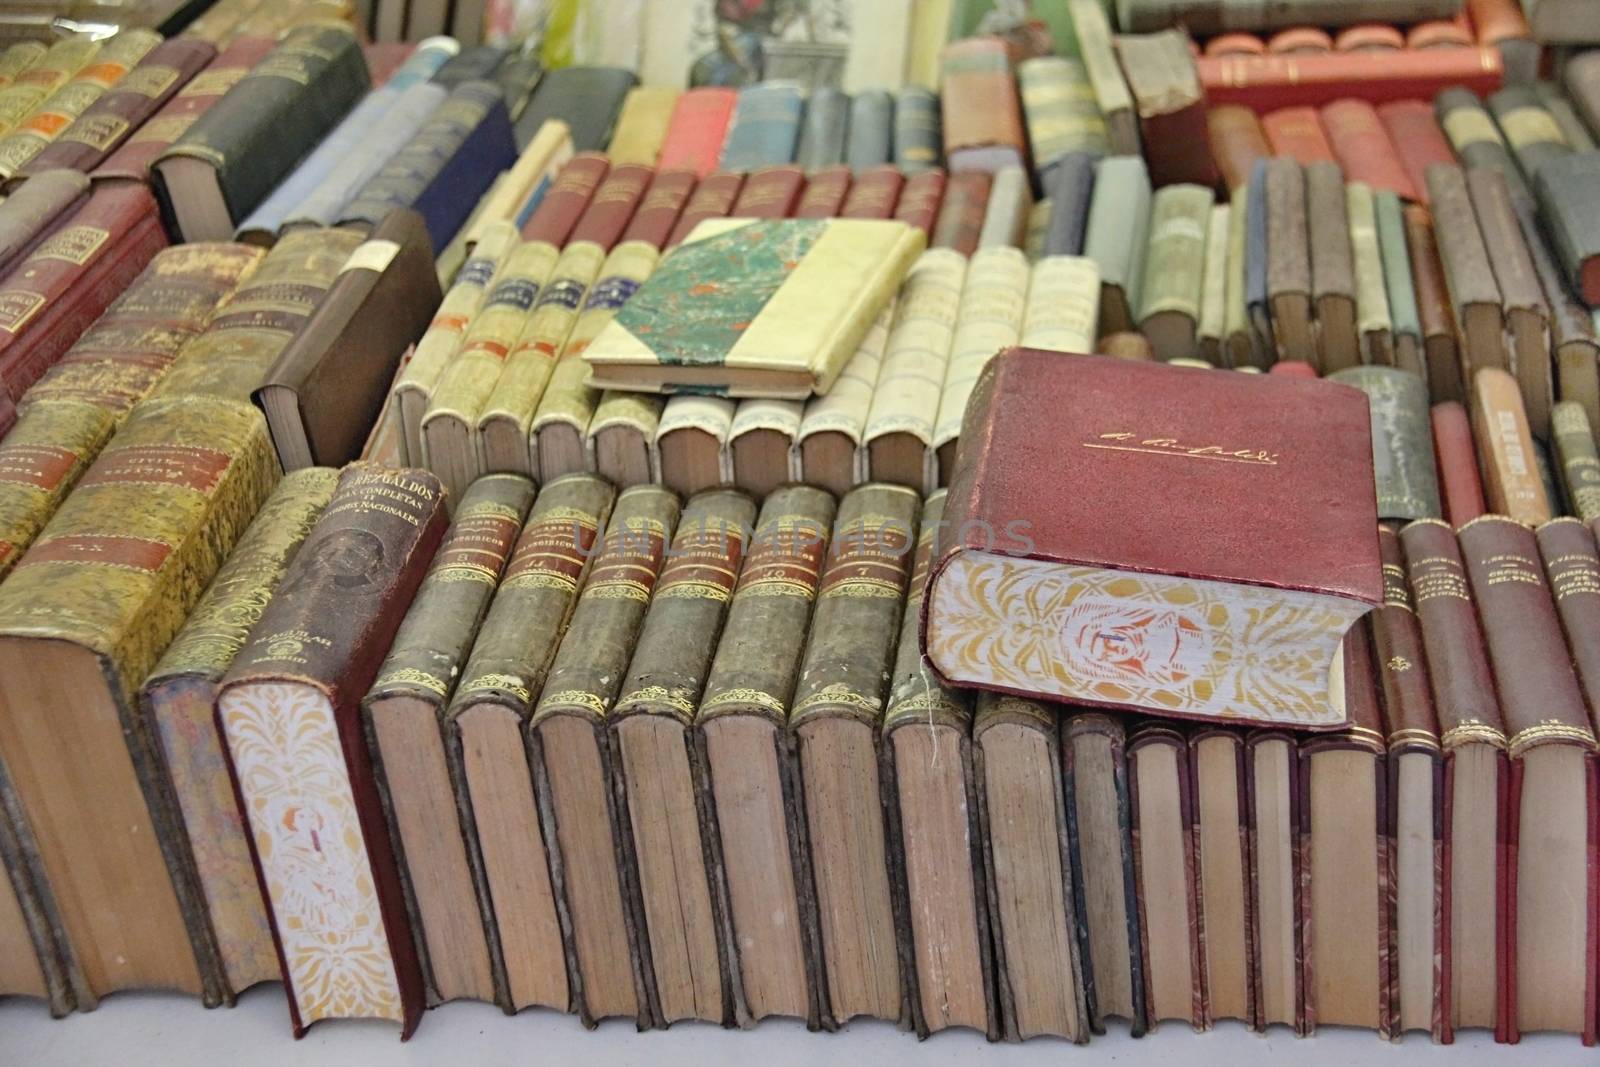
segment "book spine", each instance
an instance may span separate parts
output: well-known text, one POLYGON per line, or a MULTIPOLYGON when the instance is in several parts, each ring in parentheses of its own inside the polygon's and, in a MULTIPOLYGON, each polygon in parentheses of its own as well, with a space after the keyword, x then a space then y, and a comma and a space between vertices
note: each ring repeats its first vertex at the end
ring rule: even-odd
MULTIPOLYGON (((827 393, 814 397, 806 403, 800 423, 794 435, 797 446, 817 433, 841 433, 857 450, 862 443, 890 331, 895 319, 897 300, 891 300, 864 336, 856 351, 827 393)), ((853 476, 861 474, 859 455, 854 465, 853 476)))
POLYGON ((1562 517, 1541 525, 1535 532, 1539 552, 1576 676, 1590 708, 1600 705, 1600 642, 1595 641, 1600 632, 1600 554, 1596 548, 1595 536, 1586 523, 1571 517, 1562 517))
POLYGON ((894 218, 922 231, 925 236, 931 236, 941 209, 949 178, 943 170, 931 168, 908 178, 900 192, 894 208, 894 218))
POLYGON ((1119 65, 1113 43, 1111 21, 1105 8, 1098 0, 1065 0, 1078 36, 1080 55, 1106 124, 1112 155, 1140 155, 1139 133, 1132 97, 1119 65))
POLYGON ((851 120, 852 101, 850 96, 837 88, 823 86, 813 91, 807 100, 793 161, 807 173, 843 163, 845 159, 847 128, 851 137, 856 135, 851 120))
POLYGON ((804 106, 798 86, 778 83, 750 85, 742 89, 722 149, 719 165, 721 170, 746 172, 762 167, 793 162, 804 106))
POLYGON ((1428 370, 1423 358, 1421 329, 1408 252, 1401 202, 1393 193, 1385 191, 1374 194, 1374 209, 1382 271, 1396 348, 1396 365, 1414 374, 1426 383, 1428 370))
POLYGON ((1522 176, 1532 179, 1546 162, 1571 155, 1573 150, 1560 126, 1532 87, 1512 87, 1493 94, 1488 99, 1489 109, 1513 155, 1522 176))
MULTIPOLYGON (((667 123, 680 92, 676 88, 661 86, 641 86, 629 90, 618 116, 608 152, 615 163, 654 167, 667 133, 667 123)), ((508 93, 508 107, 512 103, 508 93)))
POLYGON ((1094 262, 1086 257, 1051 255, 1033 263, 1018 343, 1025 347, 1076 353, 1090 352, 1094 347, 1099 307, 1100 277, 1094 262))
POLYGON ((1435 469, 1425 384, 1413 374, 1393 368, 1372 366, 1342 370, 1329 378, 1359 388, 1367 395, 1371 414, 1375 476, 1379 520, 1409 520, 1441 517, 1442 512, 1435 469))
POLYGON ((1014 247, 985 248, 971 256, 964 280, 930 444, 938 450, 958 438, 966 404, 978 376, 994 354, 1018 344, 1029 290, 1030 267, 1026 257, 1014 247))
POLYGON ((713 174, 701 180, 686 204, 678 221, 668 237, 664 250, 670 250, 683 242, 700 222, 713 218, 727 217, 745 180, 744 173, 723 171, 713 174))
POLYGON ((1211 104, 1241 104, 1259 109, 1276 106, 1319 106, 1341 97, 1354 96, 1376 104, 1399 99, 1430 98, 1445 88, 1459 85, 1481 94, 1499 89, 1504 72, 1498 51, 1482 47, 1467 49, 1436 49, 1377 55, 1341 53, 1313 54, 1277 54, 1258 57, 1201 57, 1195 65, 1211 104))
POLYGON ((1149 174, 1141 158, 1112 156, 1101 163, 1090 205, 1083 247, 1084 255, 1096 262, 1102 278, 1103 293, 1100 330, 1110 332, 1133 329, 1139 308, 1146 252, 1149 243, 1152 197, 1149 174), (1113 291, 1121 299, 1112 300, 1113 291))
POLYGON ((1223 183, 1230 192, 1246 185, 1255 162, 1272 155, 1261 121, 1251 109, 1237 105, 1210 108, 1207 117, 1209 146, 1220 170, 1223 183))
POLYGON ((1149 238, 1139 311, 1141 322, 1155 314, 1175 312, 1191 320, 1198 320, 1204 268, 1204 247, 1212 200, 1211 190, 1195 185, 1178 185, 1161 188, 1153 199, 1149 238))
POLYGON ((684 169, 703 179, 715 170, 737 99, 737 90, 708 86, 689 90, 678 98, 657 162, 660 170, 684 169))
POLYGON ((1392 365, 1394 361, 1393 329, 1379 240, 1373 189, 1364 183, 1352 182, 1345 186, 1355 280, 1357 326, 1368 363, 1392 365))
POLYGON ((1039 252, 1041 256, 1067 255, 1077 256, 1082 254, 1098 164, 1094 158, 1083 154, 1071 154, 1059 161, 1051 170, 1046 188, 1049 206, 1043 209, 1046 215, 1045 230, 1039 252))
POLYGON ((1510 373, 1494 368, 1482 368, 1473 377, 1473 435, 1477 443, 1487 503, 1490 511, 1534 526, 1549 520, 1553 513, 1539 470, 1519 388, 1510 373))
POLYGON ((990 174, 979 171, 968 171, 951 175, 947 185, 929 243, 930 248, 949 249, 968 257, 978 249, 993 180, 990 174))
MULTIPOLYGON (((1266 163, 1266 208, 1270 238, 1266 256, 1267 288, 1269 301, 1284 296, 1302 294, 1309 297, 1313 291, 1307 213, 1306 179, 1301 167, 1295 160, 1278 157, 1266 163)), ((1304 358, 1304 353, 1290 355, 1285 358, 1304 358)))
POLYGON ((1292 0, 1266 12, 1227 0, 1219 4, 1208 0, 1125 0, 1119 6, 1119 22, 1124 32, 1149 33, 1181 23, 1197 35, 1210 35, 1240 29, 1277 29, 1302 25, 1349 26, 1367 22, 1404 23, 1455 17, 1461 4, 1455 0, 1362 0, 1356 4, 1340 0, 1292 0))
POLYGON ((856 172, 873 167, 892 165, 894 157, 893 141, 896 121, 895 99, 886 89, 868 89, 857 91, 851 102, 848 131, 843 162, 856 172))
POLYGON ((1431 106, 1424 100, 1402 100, 1384 103, 1377 108, 1377 114, 1406 173, 1415 199, 1425 205, 1428 201, 1426 170, 1435 163, 1455 163, 1455 155, 1450 143, 1441 129, 1431 106))
POLYGON ((35 65, 47 52, 48 46, 39 41, 19 41, 7 47, 0 55, 0 89, 4 89, 14 83, 18 77, 35 65))
POLYGON ((1597 451, 1591 425, 1582 405, 1570 400, 1555 405, 1552 415, 1554 453, 1560 467, 1562 489, 1571 509, 1582 521, 1589 522, 1600 517, 1600 455, 1597 451))
POLYGON ((895 167, 909 179, 942 166, 942 122, 939 98, 933 91, 919 86, 906 86, 895 101, 893 138, 895 167))
POLYGON ((1487 509, 1479 476, 1477 455, 1470 418, 1462 402, 1445 401, 1434 405, 1430 412, 1430 419, 1438 471, 1444 517, 1454 528, 1485 513, 1487 509))
POLYGON ((1336 159, 1344 170, 1349 181, 1365 183, 1375 190, 1387 190, 1407 199, 1416 199, 1417 194, 1408 172, 1402 164, 1395 146, 1373 105, 1363 100, 1348 99, 1332 102, 1321 109, 1322 124, 1327 132, 1336 159))
POLYGON ((1464 323, 1467 308, 1474 305, 1501 306, 1501 297, 1473 207, 1464 170, 1453 166, 1435 166, 1428 170, 1431 210, 1435 225, 1434 232, 1450 298, 1458 325, 1464 323))
MULTIPOLYGON (((1197 328, 1203 358, 1214 366, 1227 366, 1227 359, 1223 354, 1226 331, 1229 224, 1231 205, 1226 202, 1213 206, 1208 225, 1205 249, 1205 266, 1200 316, 1197 328)), ((1309 259, 1305 276, 1309 287, 1309 259)))
POLYGON ((944 686, 929 669, 922 657, 918 636, 921 611, 930 561, 946 534, 943 518, 946 491, 938 490, 927 497, 919 517, 917 541, 907 588, 907 594, 890 681, 889 694, 883 728, 886 733, 903 726, 930 722, 955 728, 964 734, 969 733, 972 723, 971 697, 967 692, 944 686))
POLYGON ((852 171, 848 166, 840 165, 827 168, 812 174, 806 181, 805 190, 794 208, 792 218, 830 218, 839 216, 850 189, 852 178, 852 171))
POLYGON ((804 172, 800 166, 791 164, 779 164, 760 168, 748 174, 728 214, 737 218, 779 219, 791 216, 805 182, 804 172))
POLYGON ((1553 390, 1549 330, 1549 308, 1504 176, 1491 170, 1475 170, 1467 175, 1468 190, 1486 249, 1493 249, 1491 264, 1510 334, 1509 345, 1514 351, 1513 367, 1518 379, 1532 432, 1540 441, 1548 441, 1553 390))
POLYGON ((39 60, 15 78, 10 85, 0 91, 0 132, 8 133, 31 114, 37 106, 66 83, 95 58, 102 45, 87 36, 76 36, 55 42, 39 60))
POLYGON ((1427 379, 1433 400, 1464 400, 1467 392, 1458 359, 1456 333, 1448 286, 1436 242, 1432 217, 1426 208, 1419 205, 1406 205, 1402 212, 1420 333, 1427 356, 1427 379))
POLYGON ((609 170, 609 161, 602 155, 595 153, 581 153, 576 155, 563 167, 534 211, 520 229, 524 241, 545 243, 559 249, 566 243, 609 170))
POLYGON ((1086 70, 1081 62, 1056 55, 1026 60, 1018 66, 1017 74, 1034 164, 1041 174, 1069 153, 1080 153, 1099 158, 1109 153, 1109 135, 1086 70))
POLYGON ((1521 176, 1499 129, 1488 111, 1474 92, 1457 86, 1439 93, 1434 101, 1437 117, 1463 166, 1469 170, 1484 168, 1500 170, 1505 173, 1517 200, 1521 202, 1531 202, 1531 193, 1521 176))
POLYGON ((1011 148, 1025 159, 1026 139, 1016 81, 1013 75, 1007 45, 1001 39, 992 38, 969 38, 946 47, 943 59, 943 82, 941 89, 944 154, 959 171, 958 156, 964 151, 996 147, 1011 148))
POLYGON ((1591 186, 1585 181, 1593 161, 1590 156, 1573 156, 1547 163, 1535 178, 1540 216, 1546 225, 1572 288, 1587 305, 1594 306, 1600 303, 1600 229, 1596 226, 1591 186))

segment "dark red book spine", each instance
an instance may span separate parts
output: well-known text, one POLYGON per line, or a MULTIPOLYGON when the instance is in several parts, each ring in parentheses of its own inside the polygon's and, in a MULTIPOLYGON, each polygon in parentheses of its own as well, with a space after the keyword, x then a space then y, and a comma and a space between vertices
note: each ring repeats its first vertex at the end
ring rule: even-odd
POLYGON ((1274 156, 1291 157, 1304 166, 1317 162, 1334 162, 1333 149, 1323 128, 1320 115, 1315 108, 1298 107, 1275 110, 1262 116, 1261 124, 1274 156))
POLYGON ((718 172, 700 181, 671 234, 665 247, 669 249, 675 247, 685 239, 702 220, 728 216, 746 177, 739 172, 718 172))
POLYGON ((601 153, 578 153, 565 165, 521 230, 522 239, 529 241, 545 241, 559 248, 566 243, 609 170, 608 158, 601 153))
POLYGON ((591 242, 609 251, 620 240, 642 199, 654 173, 652 167, 636 164, 625 164, 612 169, 600 185, 573 230, 569 240, 591 242))
POLYGON ((803 169, 793 163, 762 167, 748 175, 730 212, 729 216, 768 219, 789 218, 798 202, 805 179, 803 169))
POLYGON ((715 170, 739 94, 736 89, 717 87, 703 87, 683 92, 675 105, 656 164, 661 170, 684 169, 703 179, 715 170))
POLYGON ((1487 509, 1477 464, 1477 457, 1468 413, 1463 405, 1453 400, 1433 405, 1430 417, 1441 499, 1445 517, 1451 525, 1458 528, 1486 513, 1487 509))
POLYGON ((1321 119, 1337 160, 1343 169, 1348 181, 1364 182, 1376 190, 1388 190, 1407 200, 1417 200, 1417 192, 1374 106, 1365 100, 1342 99, 1326 105, 1321 112, 1321 119))
POLYGON ((807 179, 804 191, 793 213, 795 218, 826 218, 839 216, 851 187, 852 169, 844 164, 818 170, 807 179))
POLYGON ((659 249, 664 245, 697 185, 694 175, 686 171, 663 171, 657 170, 622 238, 623 242, 642 241, 659 249))
POLYGON ((887 219, 893 217, 907 181, 895 165, 882 165, 865 170, 855 178, 840 212, 842 218, 887 219))
POLYGON ((1377 113, 1386 130, 1411 183, 1417 199, 1424 204, 1428 202, 1428 191, 1425 177, 1427 168, 1436 163, 1454 164, 1457 158, 1439 125, 1431 102, 1420 100, 1391 101, 1377 107, 1377 113))
POLYGON ((968 256, 976 252, 992 184, 991 176, 985 172, 970 171, 951 175, 930 243, 932 247, 948 248, 968 256))
POLYGON ((926 234, 931 234, 941 209, 949 178, 943 170, 934 169, 916 175, 905 181, 894 210, 894 218, 922 230, 926 234))
POLYGON ((1402 52, 1271 55, 1263 57, 1202 57, 1196 61, 1198 73, 1210 104, 1240 103, 1258 109, 1288 106, 1320 106, 1340 97, 1355 96, 1375 104, 1400 99, 1432 99, 1443 89, 1460 85, 1481 96, 1499 89, 1503 79, 1502 61, 1497 50, 1483 47, 1467 49, 1434 49, 1402 52))

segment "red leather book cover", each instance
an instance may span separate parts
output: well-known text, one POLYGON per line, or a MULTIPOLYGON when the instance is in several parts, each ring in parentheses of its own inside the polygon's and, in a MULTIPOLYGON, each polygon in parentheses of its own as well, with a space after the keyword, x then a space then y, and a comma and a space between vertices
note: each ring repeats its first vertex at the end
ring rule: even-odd
POLYGON ((827 218, 840 216, 851 187, 852 171, 848 165, 838 165, 822 169, 810 175, 806 181, 804 191, 793 213, 794 218, 827 218))
POLYGON ((682 93, 675 104, 656 164, 661 170, 684 169, 703 179, 715 170, 738 97, 738 89, 717 87, 700 87, 682 93))
POLYGON ((1385 24, 1364 24, 1345 28, 1334 38, 1334 50, 1341 52, 1393 52, 1405 48, 1405 37, 1397 27, 1385 24))
POLYGON ((1487 509, 1477 463, 1477 456, 1468 412, 1460 402, 1446 401, 1433 406, 1430 415, 1440 494, 1445 517, 1452 526, 1460 527, 1486 513, 1487 509))
POLYGON ((1375 109, 1409 178, 1417 201, 1427 204, 1429 197, 1425 176, 1427 168, 1436 163, 1455 164, 1456 158, 1448 140, 1439 126, 1432 103, 1424 100, 1388 101, 1375 109))
POLYGON ((1254 57, 1201 57, 1196 64, 1210 104, 1239 103, 1259 109, 1290 106, 1318 106, 1348 95, 1378 103, 1399 99, 1431 99, 1446 87, 1463 86, 1482 96, 1501 88, 1504 70, 1498 50, 1480 47, 1469 49, 1435 49, 1382 54, 1340 53, 1254 57))
POLYGON ((1292 157, 1303 166, 1316 162, 1333 162, 1335 157, 1317 109, 1308 107, 1294 107, 1275 110, 1263 115, 1261 119, 1262 128, 1274 155, 1292 157))
POLYGON ((796 164, 781 164, 759 168, 747 176, 729 212, 730 217, 742 217, 766 219, 780 219, 790 217, 799 199, 805 181, 804 170, 796 164))
POLYGON ((560 248, 564 246, 609 170, 609 159, 602 153, 584 152, 573 156, 562 169, 535 210, 523 225, 520 236, 526 241, 543 241, 560 248))
POLYGON ((610 170, 599 186, 571 233, 570 242, 584 241, 595 244, 608 251, 618 243, 639 206, 653 177, 652 167, 636 164, 624 164, 610 170))
POLYGON ((1321 120, 1337 160, 1345 172, 1347 181, 1364 182, 1376 190, 1390 191, 1407 200, 1416 200, 1418 196, 1414 185, 1373 105, 1363 100, 1346 98, 1329 103, 1321 109, 1321 120))
POLYGON ((157 46, 64 130, 55 141, 47 145, 17 173, 19 178, 56 169, 74 169, 88 174, 170 100, 218 55, 213 44, 193 37, 175 37, 157 46))
POLYGON ((886 164, 866 169, 855 177, 840 212, 841 217, 864 219, 887 219, 893 217, 907 181, 895 165, 886 164))
POLYGON ((948 182, 948 176, 943 170, 933 169, 914 176, 905 181, 894 210, 894 217, 922 230, 926 235, 930 235, 940 212, 948 182))
POLYGON ((161 108, 148 118, 91 173, 94 179, 148 180, 150 164, 276 46, 272 37, 246 36, 236 38, 201 71, 188 80, 161 108))
POLYGON ((718 172, 702 179, 689 199, 664 248, 670 249, 680 244, 699 223, 707 219, 728 216, 745 180, 745 174, 738 172, 718 172))
POLYGON ((14 402, 58 360, 167 243, 152 194, 145 185, 123 184, 96 188, 88 199, 0 282, 0 383, 14 402))
POLYGON ((1257 56, 1266 54, 1266 44, 1261 38, 1250 33, 1237 32, 1219 35, 1206 42, 1203 52, 1204 55, 1216 57, 1225 56, 1257 56))
POLYGON ((659 249, 664 245, 696 186, 696 178, 687 171, 657 171, 622 237, 622 241, 642 241, 659 249))
POLYGON ((969 171, 954 174, 950 176, 929 243, 930 247, 950 248, 968 257, 976 251, 992 185, 992 178, 987 172, 969 171))

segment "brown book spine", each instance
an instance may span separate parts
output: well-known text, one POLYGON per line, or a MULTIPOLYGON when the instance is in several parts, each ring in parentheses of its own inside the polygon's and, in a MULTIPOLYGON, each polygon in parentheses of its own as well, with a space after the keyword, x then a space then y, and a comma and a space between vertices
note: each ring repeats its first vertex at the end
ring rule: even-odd
POLYGON ((941 169, 932 169, 908 178, 900 193, 894 212, 895 218, 923 231, 925 235, 931 235, 942 206, 949 181, 948 175, 941 169))
POLYGON ((748 174, 729 212, 729 217, 744 217, 764 219, 777 219, 789 217, 798 201, 805 183, 805 171, 796 164, 781 164, 761 168, 748 174))
POLYGON ((1427 365, 1430 396, 1436 401, 1462 401, 1468 395, 1459 360, 1457 339, 1447 284, 1435 239, 1432 216, 1420 205, 1406 205, 1403 210, 1409 259, 1427 365))
POLYGON ((1550 410, 1554 397, 1549 328, 1550 312, 1503 173, 1478 168, 1467 173, 1467 187, 1486 249, 1492 250, 1490 261, 1501 296, 1503 312, 1508 329, 1511 364, 1519 385, 1533 435, 1542 442, 1550 439, 1550 410))
POLYGON ((1225 105, 1209 109, 1207 117, 1210 149, 1219 168, 1223 183, 1230 192, 1248 184, 1256 160, 1270 157, 1272 153, 1260 120, 1254 111, 1241 105, 1225 105))
MULTIPOLYGON (((894 217, 903 191, 907 188, 907 180, 896 166, 884 165, 866 169, 854 177, 844 202, 837 214, 844 218, 883 219, 894 217)), ((926 188, 929 183, 925 180, 921 188, 926 188)))
POLYGON ((1546 575, 1567 640, 1573 666, 1590 708, 1600 708, 1600 554, 1596 548, 1595 536, 1583 521, 1571 517, 1562 517, 1543 524, 1535 532, 1546 575))
POLYGON ((1437 245, 1458 330, 1461 334, 1469 376, 1486 367, 1510 369, 1500 329, 1479 328, 1476 323, 1480 317, 1498 327, 1502 326, 1502 300, 1469 191, 1465 172, 1457 166, 1440 164, 1429 167, 1427 173, 1437 245))
POLYGON ((609 170, 609 162, 603 154, 585 152, 574 156, 563 168, 521 230, 523 240, 545 242, 559 249, 565 245, 609 170))
POLYGON ((1472 427, 1479 453, 1488 510, 1534 526, 1549 520, 1553 515, 1552 504, 1546 491, 1517 383, 1508 372, 1492 369, 1478 371, 1473 383, 1474 401, 1472 427))
POLYGON ((1444 517, 1454 528, 1463 525, 1488 511, 1484 498, 1470 418, 1463 404, 1453 401, 1446 401, 1433 406, 1429 414, 1444 517))
POLYGON ((701 180, 686 204, 663 249, 667 251, 682 243, 699 223, 708 219, 728 216, 745 180, 743 172, 717 172, 701 180))
POLYGON ((658 249, 662 248, 695 189, 697 182, 691 173, 684 171, 656 171, 621 239, 621 243, 638 240, 658 249))
POLYGON ((810 175, 805 184, 805 189, 793 212, 794 218, 827 218, 839 216, 850 191, 853 172, 849 165, 837 165, 820 170, 810 175))
POLYGON ((1276 110, 1262 116, 1261 123, 1273 155, 1291 157, 1304 166, 1317 162, 1331 162, 1336 160, 1317 109, 1309 107, 1295 107, 1276 110))
POLYGON ((951 174, 929 243, 932 248, 948 248, 968 257, 977 250, 992 184, 992 176, 986 172, 970 171, 951 174))
POLYGON ((1268 161, 1266 173, 1266 204, 1269 234, 1266 269, 1267 293, 1275 315, 1275 334, 1280 358, 1308 363, 1316 358, 1311 323, 1312 266, 1309 242, 1307 190, 1305 176, 1300 165, 1291 159, 1277 158, 1268 161))
POLYGON ((579 218, 570 236, 570 243, 588 242, 608 251, 617 244, 628 227, 654 177, 653 168, 638 164, 621 164, 609 170, 579 218))
POLYGON ((1333 162, 1321 161, 1305 166, 1305 212, 1310 250, 1312 295, 1318 320, 1318 369, 1325 375, 1360 363, 1355 267, 1347 197, 1342 171, 1333 162))

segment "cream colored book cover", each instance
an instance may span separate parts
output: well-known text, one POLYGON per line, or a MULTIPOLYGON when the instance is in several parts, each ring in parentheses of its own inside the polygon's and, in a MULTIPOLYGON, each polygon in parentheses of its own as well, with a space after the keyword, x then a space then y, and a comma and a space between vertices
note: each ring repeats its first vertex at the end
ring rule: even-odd
POLYGON ((967 270, 931 444, 937 449, 958 438, 968 398, 982 370, 996 353, 1019 342, 1029 287, 1030 271, 1026 256, 1014 247, 983 248, 972 256, 967 270))
POLYGON ((1098 266, 1091 258, 1079 256, 1049 256, 1033 265, 1019 343, 1025 347, 1073 353, 1091 353, 1097 334, 1100 282, 1098 266))

